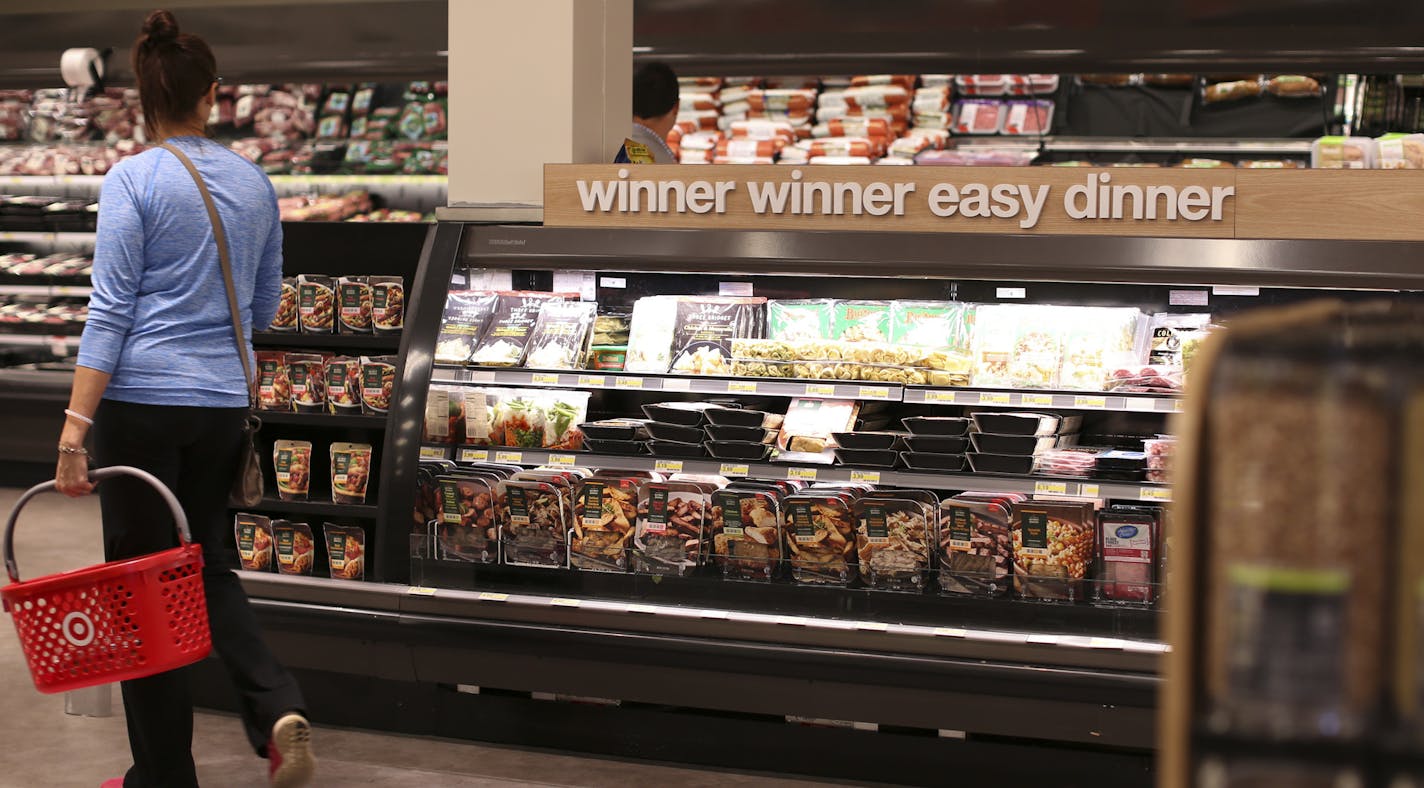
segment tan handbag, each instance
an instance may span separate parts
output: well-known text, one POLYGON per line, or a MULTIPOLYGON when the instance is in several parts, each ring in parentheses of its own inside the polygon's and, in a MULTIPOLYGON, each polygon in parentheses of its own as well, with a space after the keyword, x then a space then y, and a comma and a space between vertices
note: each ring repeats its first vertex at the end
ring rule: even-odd
POLYGON ((243 368, 249 405, 249 412, 244 424, 237 472, 230 491, 229 504, 240 509, 261 505, 264 495, 264 481, 258 452, 256 446, 256 437, 262 423, 254 414, 256 407, 255 384, 250 355, 242 334, 240 314, 233 277, 230 252, 222 222, 210 193, 198 170, 186 154, 173 145, 166 143, 160 146, 173 154, 186 168, 194 180, 203 199, 212 224, 221 267, 224 278, 237 351, 243 368))

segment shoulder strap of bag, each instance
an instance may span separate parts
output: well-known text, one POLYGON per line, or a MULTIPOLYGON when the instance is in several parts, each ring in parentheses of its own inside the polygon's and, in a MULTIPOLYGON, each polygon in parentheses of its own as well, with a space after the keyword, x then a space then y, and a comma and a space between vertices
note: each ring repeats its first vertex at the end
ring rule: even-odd
POLYGON ((205 204, 213 228, 220 264, 224 279, 236 346, 242 365, 246 382, 250 408, 255 406, 253 391, 253 374, 250 356, 242 335, 240 312, 234 282, 229 248, 223 224, 209 190, 196 167, 188 156, 174 145, 165 142, 161 147, 173 154, 185 167, 195 182, 205 204))

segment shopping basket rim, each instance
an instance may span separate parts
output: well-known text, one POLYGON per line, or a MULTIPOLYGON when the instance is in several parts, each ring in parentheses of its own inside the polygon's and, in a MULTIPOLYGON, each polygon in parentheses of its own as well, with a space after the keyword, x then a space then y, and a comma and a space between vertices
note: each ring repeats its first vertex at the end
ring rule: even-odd
POLYGON ((10 602, 18 595, 23 599, 46 592, 67 590, 78 582, 89 584, 130 576, 154 569, 189 565, 196 556, 201 566, 202 558, 202 547, 194 542, 184 545, 127 559, 103 563, 10 583, 0 588, 0 597, 10 602))

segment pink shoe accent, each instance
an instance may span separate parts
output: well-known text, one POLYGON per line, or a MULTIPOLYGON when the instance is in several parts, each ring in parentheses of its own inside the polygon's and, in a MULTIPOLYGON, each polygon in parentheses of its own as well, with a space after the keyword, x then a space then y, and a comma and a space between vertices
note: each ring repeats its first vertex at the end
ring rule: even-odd
POLYGON ((124 784, 124 780, 123 776, 118 778, 112 778, 105 781, 101 784, 100 788, 123 788, 124 784))

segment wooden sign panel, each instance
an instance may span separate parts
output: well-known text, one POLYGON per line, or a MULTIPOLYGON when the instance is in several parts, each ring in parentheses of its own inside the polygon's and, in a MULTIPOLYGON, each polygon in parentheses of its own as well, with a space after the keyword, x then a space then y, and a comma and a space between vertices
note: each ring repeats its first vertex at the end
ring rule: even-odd
POLYGON ((675 166, 623 165, 546 165, 544 219, 546 226, 768 230, 848 230, 1069 235, 1105 235, 1207 238, 1311 238, 1424 240, 1424 176, 1417 172, 1300 170, 1019 168, 742 165, 675 166))

